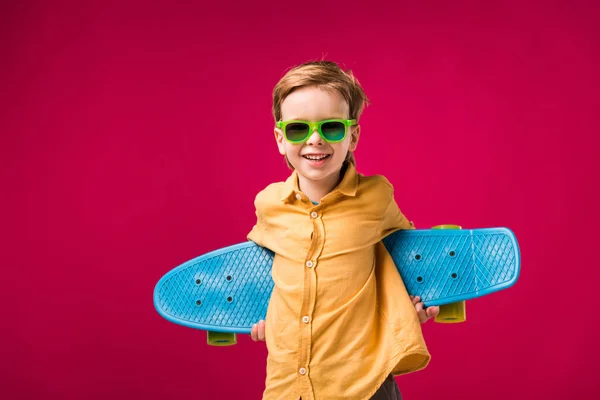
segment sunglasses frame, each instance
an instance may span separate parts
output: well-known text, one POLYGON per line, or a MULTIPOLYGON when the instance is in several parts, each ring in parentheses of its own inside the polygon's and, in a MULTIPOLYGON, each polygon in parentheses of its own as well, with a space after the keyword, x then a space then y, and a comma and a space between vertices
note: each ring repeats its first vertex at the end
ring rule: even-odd
POLYGON ((282 130, 284 138, 289 142, 293 144, 300 144, 306 142, 316 128, 321 137, 328 143, 338 143, 342 141, 346 138, 349 126, 357 125, 356 119, 352 119, 348 120, 344 119, 329 119, 325 120, 314 122, 302 120, 276 121, 276 127, 282 130), (303 123, 309 126, 309 130, 308 133, 304 139, 297 141, 293 141, 288 139, 286 131, 286 126, 292 123, 303 123), (338 140, 330 140, 326 138, 322 131, 322 125, 329 122, 338 122, 344 124, 344 134, 342 138, 338 140))

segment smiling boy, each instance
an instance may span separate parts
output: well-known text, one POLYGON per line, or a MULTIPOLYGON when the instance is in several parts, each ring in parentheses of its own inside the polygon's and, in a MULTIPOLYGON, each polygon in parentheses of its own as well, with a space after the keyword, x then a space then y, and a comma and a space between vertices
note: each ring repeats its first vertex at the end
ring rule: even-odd
POLYGON ((322 61, 306 63, 288 71, 275 87, 273 94, 273 112, 275 119, 275 137, 279 151, 294 171, 286 181, 271 184, 257 195, 255 202, 257 222, 247 238, 275 252, 272 273, 274 286, 265 321, 261 321, 252 328, 253 340, 266 340, 268 351, 266 386, 263 399, 401 399, 393 376, 424 369, 430 358, 419 326, 440 311, 435 307, 424 309, 420 299, 409 297, 391 257, 380 240, 398 229, 411 229, 415 226, 401 213, 395 201, 393 187, 383 175, 365 176, 356 172, 354 156, 360 133, 359 119, 367 99, 358 82, 350 72, 343 72, 336 63, 322 61))

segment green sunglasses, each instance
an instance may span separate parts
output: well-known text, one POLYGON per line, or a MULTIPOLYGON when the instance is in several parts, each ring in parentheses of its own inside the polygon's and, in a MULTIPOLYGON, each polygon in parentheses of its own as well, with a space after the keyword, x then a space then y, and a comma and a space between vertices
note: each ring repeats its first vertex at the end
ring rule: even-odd
POLYGON ((345 139, 349 127, 357 124, 355 119, 350 120, 340 119, 330 119, 314 122, 301 120, 277 121, 276 126, 283 131, 285 139, 289 142, 295 144, 303 143, 309 138, 316 128, 323 139, 329 143, 335 143, 340 142, 345 139))

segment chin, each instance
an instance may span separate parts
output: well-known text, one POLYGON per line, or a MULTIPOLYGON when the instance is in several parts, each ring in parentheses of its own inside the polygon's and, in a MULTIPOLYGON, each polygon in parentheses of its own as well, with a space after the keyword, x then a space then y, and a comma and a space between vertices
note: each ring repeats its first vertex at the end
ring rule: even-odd
POLYGON ((331 176, 332 175, 332 171, 306 171, 303 175, 307 178, 314 181, 318 181, 323 180, 331 176))

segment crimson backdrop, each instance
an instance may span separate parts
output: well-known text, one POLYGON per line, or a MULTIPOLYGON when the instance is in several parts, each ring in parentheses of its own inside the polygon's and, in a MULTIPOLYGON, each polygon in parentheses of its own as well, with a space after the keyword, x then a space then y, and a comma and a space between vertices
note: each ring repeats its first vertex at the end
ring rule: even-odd
POLYGON ((169 269, 206 251, 243 241, 254 222, 253 198, 261 188, 289 174, 274 144, 270 111, 271 88, 289 66, 324 56, 353 69, 373 103, 364 113, 357 157, 360 173, 383 173, 394 184, 400 209, 422 229, 445 222, 468 227, 508 226, 517 234, 522 250, 522 277, 513 289, 467 303, 468 323, 452 326, 429 323, 423 326, 433 359, 425 371, 397 378, 406 399, 520 399, 597 398, 598 317, 596 312, 599 272, 593 238, 598 220, 596 189, 598 182, 598 6, 574 1, 530 3, 515 0, 504 2, 358 2, 216 2, 176 4, 169 2, 5 2, 0 6, 2 203, 1 264, 0 397, 82 399, 259 398, 264 385, 266 348, 243 336, 234 348, 207 348, 204 333, 172 324, 159 317, 152 305, 153 284, 169 269))

